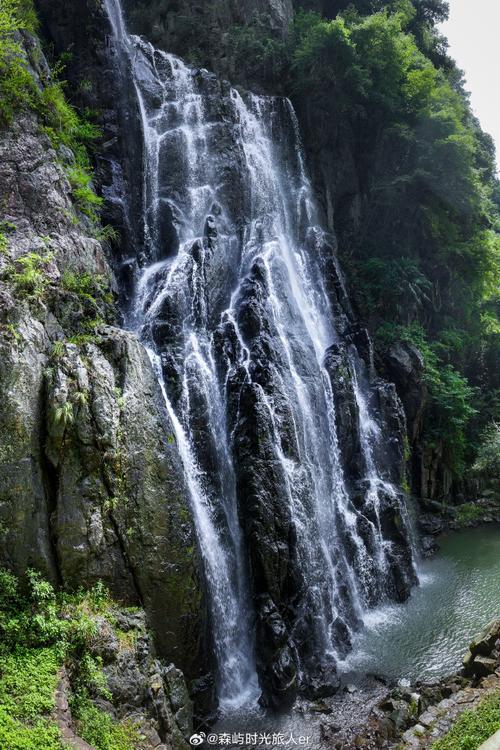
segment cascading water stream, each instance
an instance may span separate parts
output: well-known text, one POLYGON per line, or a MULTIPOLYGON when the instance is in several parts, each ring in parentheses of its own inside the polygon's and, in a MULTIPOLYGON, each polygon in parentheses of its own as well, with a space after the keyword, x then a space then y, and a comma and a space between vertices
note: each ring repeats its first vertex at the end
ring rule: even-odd
MULTIPOLYGON (((200 367, 213 411, 211 422, 220 441, 224 479, 224 504, 226 527, 229 538, 224 540, 215 518, 214 508, 204 486, 203 472, 198 465, 185 427, 172 407, 165 385, 159 356, 148 346, 148 352, 160 383, 169 415, 175 430, 176 439, 192 501, 192 508, 209 590, 216 659, 219 675, 219 699, 222 707, 228 709, 256 699, 258 693, 246 577, 244 573, 241 534, 237 518, 234 482, 228 448, 225 442, 225 421, 213 363, 209 355, 205 361, 202 349, 207 350, 206 342, 199 341, 194 330, 187 344, 186 363, 192 362, 195 367, 200 367)), ((158 158, 159 137, 147 118, 140 87, 136 88, 145 142, 144 187, 145 206, 144 221, 152 228, 144 233, 154 247, 156 216, 159 208, 154 189, 158 158)), ((127 35, 119 0, 105 0, 116 42, 132 64, 133 42, 127 35)), ((136 307, 132 315, 135 326, 140 325, 142 314, 143 295, 147 294, 148 283, 165 264, 161 263, 145 268, 138 285, 136 307)), ((184 399, 189 398, 187 385, 184 399)))
MULTIPOLYGON (((261 624, 274 620, 275 653, 268 657, 278 671, 285 660, 286 642, 291 643, 300 681, 334 666, 367 607, 390 595, 386 581, 409 537, 404 503, 378 458, 383 440, 355 345, 345 347, 361 454, 357 496, 346 476, 338 434, 339 412, 327 354, 341 348, 344 324, 331 301, 323 271, 328 251, 327 239, 320 227, 314 197, 305 171, 296 118, 289 100, 242 95, 203 71, 192 70, 179 59, 127 34, 119 0, 105 0, 118 54, 132 75, 144 139, 143 212, 145 247, 129 323, 145 343, 161 385, 183 463, 208 588, 220 702, 226 711, 258 697, 254 618, 261 624), (256 438, 263 470, 256 471, 245 447, 256 438), (398 551, 387 530, 397 526, 392 516, 402 518, 398 551), (274 508, 267 529, 267 508, 274 508)), ((265 671, 262 643, 257 645, 257 658, 265 671)), ((410 559, 408 578, 414 575, 410 559)))

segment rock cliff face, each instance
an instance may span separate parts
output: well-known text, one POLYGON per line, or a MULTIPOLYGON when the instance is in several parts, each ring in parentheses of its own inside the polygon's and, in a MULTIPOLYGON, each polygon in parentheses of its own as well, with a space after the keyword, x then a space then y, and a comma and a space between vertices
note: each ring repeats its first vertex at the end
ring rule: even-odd
POLYGON ((115 596, 126 602, 144 605, 157 636, 159 651, 193 676, 199 675, 203 607, 188 497, 163 399, 146 352, 134 336, 116 327, 120 317, 114 300, 115 283, 103 244, 92 236, 89 224, 75 207, 63 160, 72 160, 72 153, 54 152, 35 115, 26 115, 0 133, 0 196, 8 244, 0 259, 0 400, 0 563, 21 574, 32 565, 55 583, 78 588, 103 579, 115 596))
POLYGON ((155 46, 196 62, 234 80, 241 80, 243 71, 237 70, 231 57, 231 31, 235 25, 247 24, 257 18, 263 20, 270 33, 279 38, 286 36, 292 18, 293 8, 292 0, 247 0, 243 3, 236 0, 216 0, 212 2, 199 3, 193 0, 140 0, 136 2, 127 0, 124 5, 131 32, 146 36, 155 46))

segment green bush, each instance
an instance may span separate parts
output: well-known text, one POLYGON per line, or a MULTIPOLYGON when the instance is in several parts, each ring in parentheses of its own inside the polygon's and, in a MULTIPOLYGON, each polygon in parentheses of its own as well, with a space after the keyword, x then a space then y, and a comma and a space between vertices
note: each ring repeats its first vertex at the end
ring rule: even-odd
POLYGON ((466 526, 480 520, 483 516, 484 510, 479 506, 472 502, 470 503, 465 503, 459 506, 457 510, 457 520, 460 526, 466 526))
POLYGON ((76 204, 80 211, 88 217, 92 222, 97 223, 99 219, 98 209, 102 206, 103 199, 96 194, 92 185, 92 176, 85 168, 80 165, 77 165, 67 168, 67 175, 72 189, 72 193, 76 204))
POLYGON ((50 282, 46 272, 47 268, 54 256, 48 252, 42 254, 35 252, 30 252, 25 255, 18 258, 14 261, 10 262, 5 272, 5 276, 12 284, 20 296, 38 301, 41 301, 44 297, 50 282))
POLYGON ((34 721, 27 723, 13 717, 0 705, 0 746, 4 750, 65 750, 65 746, 63 745, 60 732, 56 724, 47 718, 40 718, 34 721))
POLYGON ((0 746, 6 750, 63 750, 58 727, 49 719, 55 704, 54 695, 58 680, 58 673, 63 661, 63 653, 59 642, 65 627, 56 616, 55 597, 52 587, 32 571, 28 572, 26 584, 27 593, 21 593, 17 579, 5 570, 0 571, 0 746))
POLYGON ((138 733, 131 722, 125 721, 117 722, 108 714, 98 708, 85 696, 81 697, 77 695, 72 702, 72 711, 77 723, 79 735, 98 750, 136 750, 139 740, 138 733))
MULTIPOLYGON (((476 390, 471 386, 466 378, 444 359, 448 350, 442 342, 430 343, 423 327, 418 322, 405 326, 387 322, 378 329, 377 336, 379 344, 383 349, 398 339, 414 345, 421 353, 424 360, 424 379, 429 391, 429 403, 426 428, 426 440, 429 444, 443 442, 445 450, 444 460, 458 474, 463 473, 466 450, 466 438, 468 425, 477 412, 474 405, 476 400, 476 390)), ((455 340, 456 332, 447 332, 448 338, 453 340, 455 348, 457 344, 455 340)))
POLYGON ((96 291, 100 290, 103 285, 103 278, 94 276, 89 273, 79 273, 68 267, 63 273, 61 279, 61 284, 62 288, 77 295, 78 296, 87 299, 91 301, 95 301, 96 291))
POLYGON ((473 469, 475 473, 489 479, 500 480, 500 423, 493 422, 486 427, 482 433, 475 463, 473 469))
POLYGON ((500 198, 492 139, 481 131, 471 112, 459 71, 449 58, 434 26, 447 12, 442 0, 393 0, 350 3, 338 0, 330 18, 306 9, 296 13, 287 51, 292 62, 288 88, 303 108, 305 94, 310 121, 315 113, 321 122, 335 123, 330 132, 326 126, 324 147, 334 151, 347 141, 351 149, 360 186, 360 215, 356 227, 336 221, 340 248, 353 295, 381 346, 418 329, 416 345, 421 347, 426 361, 426 378, 431 395, 424 425, 426 443, 444 443, 444 462, 458 479, 473 459, 481 427, 492 418, 500 422, 498 367, 499 344, 500 198))

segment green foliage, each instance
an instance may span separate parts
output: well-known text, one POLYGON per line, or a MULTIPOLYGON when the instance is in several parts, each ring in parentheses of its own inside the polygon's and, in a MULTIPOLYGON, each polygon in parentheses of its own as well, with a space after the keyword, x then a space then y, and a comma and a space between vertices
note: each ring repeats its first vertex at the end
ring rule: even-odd
POLYGON ((50 280, 46 272, 48 266, 53 259, 53 255, 49 252, 42 254, 35 252, 30 252, 9 263, 4 274, 7 280, 12 283, 17 293, 24 298, 34 300, 39 302, 43 299, 49 286, 50 280))
POLYGON ((2 0, 0 7, 0 125, 9 124, 17 110, 29 109, 37 112, 41 119, 45 131, 55 149, 65 146, 73 153, 74 163, 66 169, 77 208, 97 226, 102 199, 95 194, 92 184, 92 172, 87 149, 100 134, 99 130, 86 115, 78 114, 65 97, 63 84, 57 77, 63 66, 56 66, 52 71, 51 81, 42 81, 43 86, 38 86, 29 70, 26 52, 21 43, 19 35, 21 31, 33 32, 36 28, 36 15, 31 0, 2 0))
POLYGON ((105 225, 100 227, 96 230, 95 235, 96 239, 102 242, 112 243, 119 244, 120 236, 116 229, 110 225, 105 225))
POLYGON ((64 426, 70 426, 74 421, 74 414, 73 405, 70 401, 66 401, 54 409, 54 418, 55 422, 64 426))
POLYGON ((106 322, 104 318, 108 305, 113 303, 114 299, 109 287, 107 279, 104 275, 78 272, 71 268, 67 268, 62 275, 59 287, 73 297, 74 305, 77 320, 72 326, 74 332, 68 337, 68 341, 79 346, 89 343, 98 343, 102 339, 98 334, 97 329, 106 322))
POLYGON ((92 176, 86 169, 80 165, 75 165, 67 169, 67 175, 72 188, 72 193, 77 206, 81 212, 87 216, 92 222, 97 223, 99 218, 98 210, 102 205, 103 199, 96 194, 92 186, 92 176))
POLYGON ((98 210, 102 205, 102 200, 94 191, 92 184, 92 172, 87 149, 100 136, 100 131, 88 118, 77 113, 75 109, 68 103, 64 93, 63 83, 59 81, 48 83, 41 91, 38 106, 38 110, 44 121, 44 129, 49 137, 54 148, 58 149, 62 146, 69 148, 74 155, 74 163, 66 169, 67 174, 76 204, 80 211, 88 217, 94 224, 98 224, 99 214, 98 210))
POLYGON ((52 355, 55 359, 59 359, 64 355, 65 351, 65 347, 63 342, 58 340, 54 342, 52 349, 52 355))
POLYGON ((38 108, 44 119, 45 131, 50 137, 52 144, 55 148, 64 145, 76 152, 77 161, 81 163, 88 163, 86 153, 82 144, 90 144, 99 137, 100 131, 90 120, 78 114, 74 108, 68 103, 64 93, 64 84, 60 81, 54 81, 42 88, 38 108))
POLYGON ((429 299, 432 282, 418 269, 418 260, 411 258, 382 258, 374 257, 369 259, 360 267, 357 288, 357 294, 363 302, 363 309, 371 315, 383 316, 391 320, 403 320, 409 323, 417 317, 418 313, 429 299))
POLYGON ((53 646, 63 637, 65 625, 58 619, 55 593, 51 585, 40 578, 39 574, 34 571, 29 570, 26 575, 26 593, 20 592, 16 580, 7 571, 2 571, 0 577, 0 633, 2 645, 13 649, 17 644, 27 646, 53 646))
POLYGON ((8 246, 8 242, 7 238, 4 233, 0 231, 0 254, 4 254, 7 252, 8 246))
POLYGON ((491 422, 484 430, 481 436, 476 461, 473 467, 474 472, 480 475, 498 480, 500 479, 500 423, 496 422, 491 422))
POLYGON ((56 649, 52 648, 41 648, 33 650, 18 646, 9 654, 5 656, 2 662, 0 690, 0 706, 14 718, 34 720, 41 715, 49 715, 54 706, 54 694, 57 684, 57 673, 61 665, 61 658, 56 649))
POLYGON ((36 100, 36 87, 27 67, 26 57, 19 41, 19 35, 21 31, 34 31, 36 23, 33 8, 31 2, 16 0, 2 0, 0 7, 0 126, 7 124, 11 121, 16 110, 32 106, 36 100))
POLYGON ((447 12, 442 0, 389 0, 354 4, 356 10, 339 0, 336 16, 328 18, 308 9, 296 13, 290 41, 291 77, 288 88, 297 95, 307 94, 307 107, 335 123, 333 131, 350 140, 362 192, 359 228, 340 229, 340 246, 356 300, 382 347, 405 335, 422 350, 426 364, 426 378, 431 397, 425 420, 425 439, 428 444, 444 443, 444 460, 457 478, 462 475, 478 441, 477 434, 487 418, 500 420, 498 381, 500 287, 499 190, 495 174, 494 151, 491 139, 482 132, 470 109, 458 70, 448 58, 434 26, 447 12))
POLYGON ((278 80, 284 77, 289 62, 287 46, 283 39, 273 36, 270 31, 268 18, 262 14, 257 14, 251 25, 241 25, 233 26, 230 31, 228 50, 238 70, 245 71, 246 76, 252 79, 257 78, 263 81, 270 80, 278 80))
POLYGON ((52 587, 33 571, 27 571, 27 595, 21 594, 17 579, 6 571, 0 571, 0 747, 10 750, 63 750, 58 727, 49 719, 54 706, 54 693, 58 679, 58 671, 62 664, 62 653, 57 643, 63 631, 55 612, 55 597, 52 587))
POLYGON ((430 750, 475 750, 493 734, 500 729, 500 690, 480 701, 476 709, 463 712, 447 735, 433 743, 430 750))
POLYGON ((127 721, 117 722, 108 714, 96 707, 87 697, 77 695, 71 705, 73 713, 77 721, 78 731, 82 738, 98 750, 135 750, 138 744, 139 736, 132 723, 127 721))
POLYGON ((0 707, 0 746, 6 750, 64 750, 60 732, 56 724, 45 718, 28 724, 13 718, 0 707))
POLYGON ((481 520, 484 514, 484 510, 479 506, 472 502, 470 503, 465 503, 459 506, 457 512, 457 520, 460 526, 467 526, 481 520))
POLYGON ((21 586, 17 578, 7 571, 0 569, 0 746, 6 750, 63 750, 59 730, 51 718, 55 703, 55 692, 61 667, 66 663, 74 693, 71 701, 74 716, 82 736, 100 750, 133 750, 138 744, 138 733, 130 722, 118 722, 110 715, 93 705, 92 697, 111 698, 102 669, 102 660, 92 654, 92 644, 97 632, 95 615, 104 615, 111 622, 109 592, 101 582, 88 592, 81 591, 75 594, 56 594, 52 586, 35 571, 29 570, 21 586))
MULTIPOLYGON (((462 471, 466 448, 466 429, 471 420, 477 412, 473 405, 476 397, 475 389, 471 387, 467 379, 450 364, 443 361, 449 349, 441 342, 430 343, 423 327, 418 322, 404 326, 393 323, 386 323, 380 327, 377 333, 379 345, 382 349, 394 341, 400 340, 414 345, 421 353, 424 359, 424 379, 429 391, 430 400, 426 438, 428 443, 443 441, 445 449, 445 459, 450 467, 458 473, 462 471)), ((457 345, 451 331, 452 345, 457 345)))
POLYGON ((294 46, 292 56, 294 75, 294 87, 299 91, 315 90, 337 85, 341 80, 352 88, 352 92, 361 93, 368 81, 362 68, 356 61, 356 50, 348 28, 344 19, 340 17, 330 21, 324 20, 319 13, 302 11, 297 14, 294 24, 294 46))
POLYGON ((93 275, 86 272, 80 273, 68 267, 61 276, 61 287, 67 291, 73 293, 82 298, 95 302, 96 296, 104 291, 106 285, 105 278, 101 275, 93 275))

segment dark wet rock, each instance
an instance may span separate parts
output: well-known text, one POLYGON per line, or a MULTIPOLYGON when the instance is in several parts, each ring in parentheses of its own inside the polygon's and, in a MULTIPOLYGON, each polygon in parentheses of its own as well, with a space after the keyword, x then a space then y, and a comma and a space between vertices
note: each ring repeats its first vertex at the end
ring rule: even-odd
POLYGON ((405 480, 406 460, 405 452, 406 434, 406 419, 403 405, 398 396, 394 384, 376 378, 372 384, 373 395, 372 400, 374 411, 383 430, 384 438, 376 447, 375 458, 380 466, 386 467, 386 474, 397 487, 401 486, 405 480))
POLYGON ((273 651, 271 659, 267 659, 261 670, 261 681, 263 692, 259 702, 262 706, 282 710, 291 707, 297 695, 297 669, 290 647, 286 645, 273 651))
MULTIPOLYGON (((182 673, 172 665, 166 666, 156 656, 151 637, 142 625, 133 626, 126 610, 115 610, 113 614, 113 619, 127 620, 131 627, 126 637, 119 641, 119 648, 106 662, 103 671, 111 697, 112 705, 102 707, 111 710, 118 719, 127 719, 138 723, 144 727, 146 736, 152 743, 156 736, 168 746, 180 750, 187 747, 187 740, 194 730, 192 720, 193 708, 182 673)), ((101 655, 99 644, 95 645, 94 654, 101 655)), ((114 629, 108 622, 107 631, 114 629)), ((116 632, 113 637, 118 640, 116 632)))
POLYGON ((395 383, 398 393, 404 404, 408 427, 409 440, 412 445, 421 435, 423 414, 425 409, 427 390, 423 380, 424 362, 422 355, 416 347, 406 342, 397 342, 391 346, 384 359, 384 363, 388 377, 395 383))
POLYGON ((317 700, 330 697, 338 691, 341 683, 335 671, 331 671, 331 673, 325 672, 307 678, 307 684, 301 687, 301 693, 310 700, 317 700))
POLYGON ((324 365, 329 375, 336 400, 336 414, 339 445, 349 476, 355 479, 361 477, 365 468, 360 444, 359 423, 359 411, 353 386, 353 377, 352 366, 345 346, 334 344, 326 352, 324 365))
MULTIPOLYGON (((323 418, 327 406, 313 387, 306 409, 295 392, 289 357, 303 383, 316 383, 322 376, 292 304, 288 310, 286 345, 276 324, 275 300, 286 305, 290 294, 285 267, 277 270, 274 290, 269 283, 266 211, 255 223, 254 245, 243 262, 252 264, 232 303, 239 332, 228 316, 219 321, 236 287, 243 236, 249 229, 250 208, 241 141, 241 125, 228 84, 202 68, 190 73, 194 89, 203 96, 204 115, 210 124, 207 145, 218 194, 189 244, 167 291, 165 283, 186 217, 175 205, 190 204, 185 194, 192 185, 183 134, 176 126, 168 129, 160 147, 158 196, 162 207, 154 244, 146 241, 138 215, 143 180, 140 148, 134 148, 139 120, 131 95, 130 71, 122 67, 101 10, 85 9, 85 30, 92 30, 92 41, 86 42, 81 29, 71 27, 71 6, 41 1, 46 23, 58 45, 84 55, 69 74, 95 81, 95 98, 104 108, 106 142, 99 157, 98 173, 115 223, 122 229, 130 255, 137 257, 136 268, 127 270, 130 285, 136 269, 153 260, 166 262, 153 278, 144 308, 147 314, 158 303, 140 334, 158 350, 168 395, 177 410, 190 392, 182 422, 193 438, 194 452, 210 496, 224 495, 217 464, 217 442, 207 425, 211 401, 195 363, 186 361, 185 328, 215 330, 214 355, 226 399, 228 432, 235 461, 239 512, 249 561, 257 627, 257 657, 265 701, 274 706, 294 700, 299 662, 312 670, 315 692, 330 690, 336 679, 310 659, 320 643, 317 603, 304 576, 305 561, 299 559, 301 527, 289 508, 299 506, 305 518, 313 516, 314 471, 304 458, 304 439, 296 416, 301 408, 323 418), (92 55, 106 63, 107 76, 84 69, 92 55), (294 482, 290 482, 285 462, 294 465, 294 482), (127 222, 142 229, 127 232, 127 222)), ((67 522, 70 533, 57 547, 64 548, 63 573, 73 579, 100 570, 122 590, 143 598, 165 648, 185 653, 183 665, 191 678, 210 666, 198 662, 202 602, 197 579, 192 529, 184 507, 185 489, 179 482, 175 445, 160 451, 158 438, 173 444, 170 420, 150 431, 151 401, 158 399, 147 363, 137 364, 138 351, 107 329, 104 347, 84 351, 91 363, 79 361, 79 353, 69 352, 55 374, 46 397, 58 410, 77 370, 89 379, 99 399, 90 399, 90 418, 82 404, 82 427, 63 430, 51 419, 47 457, 56 476, 63 471, 71 501, 55 513, 59 529, 67 522), (138 393, 127 423, 110 399, 109 390, 126 381, 128 360, 146 381, 146 393, 132 376, 126 397, 138 393), (128 502, 108 508, 122 492, 111 466, 119 449, 128 502), (142 405, 148 425, 139 440, 134 433, 142 405), (98 473, 89 445, 103 456, 102 478, 98 473), (163 517, 158 514, 165 495, 172 499, 163 517), (66 434, 71 437, 69 451, 64 450, 66 434), (102 509, 92 498, 103 496, 102 509)), ((355 323, 337 260, 335 238, 309 226, 305 204, 299 208, 298 232, 324 275, 325 287, 335 312, 340 343, 326 354, 336 404, 340 447, 357 517, 357 528, 371 560, 365 577, 366 603, 377 604, 386 594, 401 602, 413 582, 405 521, 390 493, 380 492, 382 530, 391 545, 383 578, 376 569, 374 528, 376 519, 360 443, 358 407, 353 386, 354 368, 385 440, 373 457, 386 482, 402 480, 403 422, 394 389, 376 378, 370 339, 365 328, 355 323)), ((264 12, 278 38, 284 34, 291 16, 290 0, 253 0, 249 2, 181 3, 126 3, 130 25, 172 52, 188 50, 181 27, 187 18, 192 28, 208 35, 264 12)), ((356 549, 349 532, 337 518, 344 540, 338 562, 338 592, 332 593, 321 579, 317 599, 335 597, 342 613, 333 625, 340 654, 350 647, 350 629, 358 626, 352 594, 345 585, 345 567, 356 562, 356 549)), ((157 108, 166 91, 154 79, 158 71, 167 85, 173 63, 145 41, 134 40, 141 67, 141 85, 146 105, 157 108)), ((290 132, 288 105, 278 102, 269 117, 276 134, 285 121, 290 132)), ((287 136, 277 138, 280 156, 296 146, 287 136)), ((228 39, 225 31, 220 45, 211 46, 222 54, 228 39)), ((214 68, 232 67, 216 55, 214 68)), ((199 691, 201 702, 212 692, 208 687, 199 691)), ((316 464, 328 461, 328 446, 316 464)), ((217 526, 223 523, 221 510, 214 514, 217 526)))
POLYGON ((421 553, 424 558, 432 557, 439 549, 439 545, 435 541, 435 539, 431 536, 423 536, 420 541, 421 553))
POLYGON ((214 707, 216 706, 216 689, 214 677, 212 673, 208 673, 191 682, 189 686, 189 693, 194 703, 196 711, 195 717, 197 726, 204 724, 212 725, 215 721, 217 717, 214 707))
POLYGON ((419 524, 423 533, 428 536, 438 536, 446 529, 446 523, 441 516, 434 515, 429 513, 419 515, 419 524))
POLYGON ((332 625, 332 630, 334 639, 340 658, 345 658, 351 649, 352 645, 350 630, 343 618, 339 616, 337 616, 332 625))
POLYGON ((115 631, 110 622, 103 617, 95 617, 95 632, 92 637, 90 645, 92 652, 102 658, 104 663, 108 663, 116 659, 120 650, 120 643, 115 631))
POLYGON ((489 657, 478 655, 475 656, 473 661, 472 668, 473 672, 476 677, 484 677, 494 673, 497 667, 498 663, 496 659, 489 657))
POLYGON ((500 620, 494 620, 479 634, 469 646, 469 650, 465 656, 463 662, 464 671, 466 675, 471 675, 475 677, 484 677, 494 673, 500 666, 500 620))
POLYGON ((470 650, 473 655, 480 655, 487 656, 492 653, 492 651, 500 645, 500 620, 494 620, 485 627, 485 628, 471 644, 470 646, 470 650))
POLYGON ((371 374, 373 370, 373 346, 367 329, 358 323, 351 323, 345 334, 345 340, 347 345, 354 345, 356 348, 359 355, 362 359, 369 373, 371 374))
POLYGON ((53 528, 61 576, 69 586, 102 580, 124 601, 143 602, 156 633, 160 651, 195 675, 198 668, 196 650, 199 646, 201 596, 198 588, 195 558, 184 551, 194 543, 193 533, 180 464, 170 437, 173 430, 162 409, 159 388, 145 351, 131 335, 111 328, 103 329, 99 347, 90 344, 82 351, 69 344, 46 384, 47 424, 46 455, 53 472, 55 500, 53 528), (57 415, 70 404, 74 421, 60 421, 57 415), (86 395, 78 401, 78 393, 86 395))
POLYGON ((228 32, 235 25, 246 25, 257 16, 263 18, 270 33, 274 38, 279 39, 286 35, 293 15, 293 7, 292 0, 248 0, 244 3, 238 3, 231 0, 218 0, 209 4, 202 4, 189 0, 182 0, 175 2, 169 0, 165 2, 140 0, 136 2, 128 0, 124 3, 134 33, 144 34, 157 46, 169 52, 173 51, 184 57, 188 50, 196 49, 198 61, 204 66, 234 80, 247 84, 256 83, 250 72, 236 66, 228 32))

